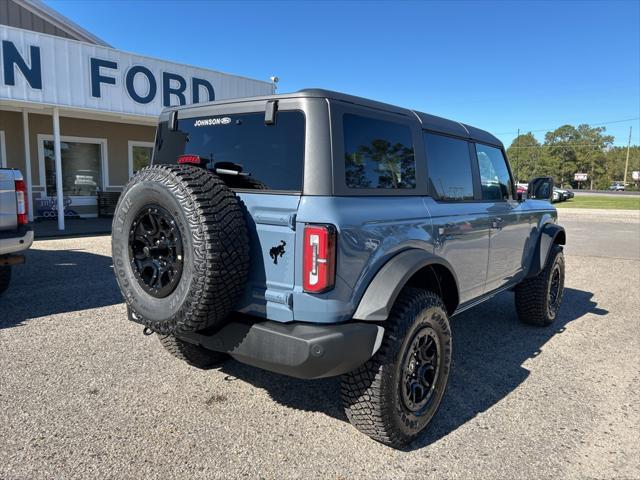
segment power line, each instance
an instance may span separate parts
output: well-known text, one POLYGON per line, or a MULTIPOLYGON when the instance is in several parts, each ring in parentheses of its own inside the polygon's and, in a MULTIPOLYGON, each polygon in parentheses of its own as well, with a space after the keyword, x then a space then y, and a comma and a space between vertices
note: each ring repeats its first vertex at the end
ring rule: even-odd
MULTIPOLYGON (((604 122, 596 123, 587 123, 586 125, 591 127, 596 126, 608 125, 612 124, 621 123, 638 120, 640 119, 640 117, 636 117, 632 118, 626 119, 604 122)), ((518 131, 514 131, 494 133, 494 135, 503 135, 516 133, 520 130, 526 131, 531 133, 536 132, 546 132, 555 130, 560 127, 555 128, 535 129, 531 130, 527 129, 519 129, 518 131)), ((582 123, 578 125, 583 125, 582 123)))

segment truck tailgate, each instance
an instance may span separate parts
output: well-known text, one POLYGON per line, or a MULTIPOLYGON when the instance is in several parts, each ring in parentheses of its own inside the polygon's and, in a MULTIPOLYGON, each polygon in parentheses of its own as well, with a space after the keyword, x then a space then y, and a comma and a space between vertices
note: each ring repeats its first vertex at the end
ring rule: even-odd
POLYGON ((17 225, 15 183, 13 171, 8 169, 0 169, 0 231, 7 230, 16 230, 17 225))

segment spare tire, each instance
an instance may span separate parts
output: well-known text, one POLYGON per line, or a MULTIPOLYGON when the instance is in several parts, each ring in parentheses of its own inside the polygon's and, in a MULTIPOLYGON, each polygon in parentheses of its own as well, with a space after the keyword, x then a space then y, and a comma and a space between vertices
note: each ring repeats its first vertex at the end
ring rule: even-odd
POLYGON ((112 252, 116 279, 134 319, 160 334, 177 334, 221 325, 234 308, 245 289, 249 267, 249 242, 247 226, 240 201, 218 176, 199 167, 182 165, 155 165, 139 171, 125 187, 115 210, 112 228, 112 252))

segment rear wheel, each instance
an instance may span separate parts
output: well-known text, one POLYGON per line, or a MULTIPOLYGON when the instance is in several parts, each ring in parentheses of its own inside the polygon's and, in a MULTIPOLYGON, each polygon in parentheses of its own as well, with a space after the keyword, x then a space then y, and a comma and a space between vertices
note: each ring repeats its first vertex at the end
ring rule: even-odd
POLYGON ((516 309, 519 319, 524 323, 537 326, 546 326, 554 322, 558 314, 562 301, 564 289, 565 266, 563 252, 561 245, 554 244, 551 249, 545 267, 537 276, 526 279, 515 288, 515 297, 516 309))
POLYGON ((5 292, 8 288, 10 283, 11 275, 11 266, 0 266, 0 295, 5 292))
POLYGON ((170 335, 160 335, 158 338, 163 347, 170 353, 177 358, 184 361, 194 367, 202 369, 209 369, 219 365, 228 359, 228 355, 218 352, 213 352, 202 347, 182 340, 170 335))
POLYGON ((399 296, 389 318, 384 322, 385 334, 380 350, 365 364, 342 377, 341 394, 347 417, 356 428, 379 442, 395 447, 402 447, 414 440, 426 427, 437 411, 448 381, 452 352, 451 334, 446 309, 440 297, 432 292, 407 287, 399 296))

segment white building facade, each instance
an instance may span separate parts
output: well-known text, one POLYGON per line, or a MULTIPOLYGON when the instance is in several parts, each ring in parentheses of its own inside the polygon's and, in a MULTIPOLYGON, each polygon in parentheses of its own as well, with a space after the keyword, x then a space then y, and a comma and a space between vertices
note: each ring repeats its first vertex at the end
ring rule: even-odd
POLYGON ((128 53, 115 49, 37 0, 3 0, 0 4, 0 167, 20 168, 28 183, 31 217, 57 216, 59 228, 64 229, 64 215, 89 217, 98 215, 98 199, 107 195, 103 192, 119 192, 133 173, 149 163, 154 140, 156 119, 164 107, 274 93, 274 86, 270 83, 128 53))

